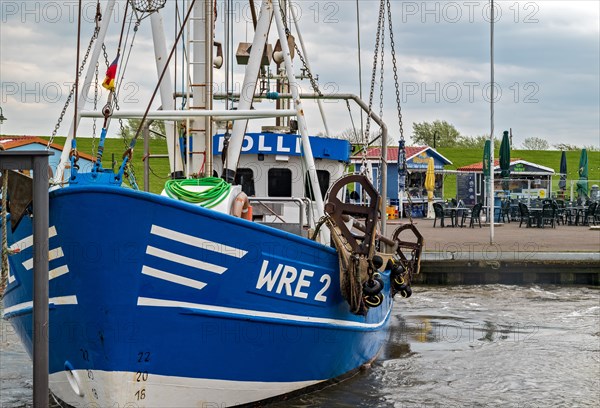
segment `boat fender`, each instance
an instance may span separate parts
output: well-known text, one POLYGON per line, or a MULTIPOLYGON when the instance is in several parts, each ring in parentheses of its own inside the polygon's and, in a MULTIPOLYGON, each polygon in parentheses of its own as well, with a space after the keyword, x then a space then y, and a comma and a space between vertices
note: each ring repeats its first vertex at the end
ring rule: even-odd
POLYGON ((384 282, 383 281, 378 275, 374 275, 372 280, 367 280, 363 285, 363 294, 367 295, 368 296, 373 296, 379 294, 382 290, 384 286, 384 282))
POLYGON ((379 270, 383 265, 383 261, 384 262, 382 257, 378 255, 374 255, 371 260, 373 266, 375 270, 379 270))
POLYGON ((412 294, 412 290, 410 284, 407 280, 405 275, 397 275, 392 277, 392 286, 394 290, 393 294, 398 293, 404 298, 409 298, 412 294))
POLYGON ((384 296, 382 293, 377 293, 379 294, 375 295, 366 296, 363 298, 366 304, 370 307, 376 307, 380 306, 383 302, 384 296))
POLYGON ((400 295, 404 298, 409 298, 412 294, 412 290, 410 286, 408 285, 402 285, 399 290, 400 295))
POLYGON ((240 192, 236 197, 232 206, 231 214, 239 218, 242 218, 251 221, 252 219, 252 208, 249 204, 249 200, 247 196, 244 192, 240 192))

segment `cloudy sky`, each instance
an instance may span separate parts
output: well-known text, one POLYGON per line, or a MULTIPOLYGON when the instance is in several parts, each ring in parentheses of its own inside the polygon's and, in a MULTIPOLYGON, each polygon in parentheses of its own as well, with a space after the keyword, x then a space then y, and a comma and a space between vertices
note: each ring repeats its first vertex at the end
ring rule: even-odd
MULTIPOLYGON (((497 99, 495 105, 496 135, 512 127, 516 148, 526 137, 541 137, 552 143, 600 146, 600 5, 598 1, 511 1, 496 1, 495 48, 495 75, 497 99)), ((486 1, 405 1, 391 0, 405 137, 410 138, 414 122, 445 120, 453 124, 463 135, 476 136, 490 133, 490 3, 486 1)), ((7 120, 0 128, 2 134, 50 135, 59 116, 74 78, 76 51, 76 0, 28 1, 0 0, 0 105, 7 120)), ((293 3, 297 11, 310 63, 324 93, 359 93, 356 0, 321 1, 302 0, 293 3)), ((144 109, 157 77, 153 60, 150 21, 142 20, 136 36, 120 95, 122 109, 144 109)), ((363 96, 368 99, 379 1, 360 0, 363 96)), ((392 73, 390 40, 385 37, 384 116, 393 139, 398 139, 399 130, 392 73)), ((331 131, 336 134, 352 126, 346 103, 327 102, 325 106, 331 131)), ((247 2, 234 2, 235 44, 251 36, 252 28, 247 2)), ((115 57, 120 26, 117 20, 124 15, 124 1, 118 1, 120 7, 113 18, 106 44, 110 61, 115 57)), ((95 1, 84 1, 82 48, 84 53, 93 29, 95 1)), ((183 5, 183 1, 169 0, 163 11, 169 46, 175 36, 175 4, 183 5)), ((310 132, 315 134, 324 130, 315 103, 306 101, 310 132)), ((223 2, 219 1, 217 40, 223 42, 223 2)), ((70 109, 58 133, 65 134, 72 116, 70 109)), ((92 134, 92 123, 87 119, 80 134, 92 134)), ((379 111, 379 86, 376 82, 375 111, 379 111)), ((101 88, 98 105, 104 105, 107 95, 101 88)), ((358 127, 360 122, 359 111, 353 107, 353 118, 358 127)), ((241 81, 241 68, 236 66, 235 82, 241 81)), ((105 67, 102 59, 99 82, 103 79, 105 67)), ((301 84, 304 90, 311 89, 307 80, 301 84)), ((271 101, 256 106, 272 107, 271 101)), ((215 77, 219 80, 224 77, 221 70, 215 77)), ((275 42, 273 28, 270 43, 275 42)))

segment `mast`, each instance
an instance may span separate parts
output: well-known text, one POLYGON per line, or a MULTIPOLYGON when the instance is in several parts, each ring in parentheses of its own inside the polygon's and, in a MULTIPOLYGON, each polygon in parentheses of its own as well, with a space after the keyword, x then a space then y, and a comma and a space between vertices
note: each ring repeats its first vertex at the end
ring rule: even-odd
MULTIPOLYGON (((157 10, 150 16, 155 56, 157 72, 159 78, 165 67, 168 55, 167 50, 162 17, 157 10)), ((167 143, 171 174, 173 175, 182 174, 183 168, 183 164, 180 153, 179 139, 175 134, 175 122, 166 122, 165 127, 167 143)), ((175 108, 175 102, 173 96, 173 87, 169 67, 160 84, 160 94, 163 110, 170 110, 175 108)))
MULTIPOLYGON (((300 44, 306 63, 306 67, 310 73, 311 69, 307 53, 301 32, 299 29, 297 16, 293 6, 289 8, 292 18, 299 40, 300 44)), ((317 98, 317 102, 325 130, 326 137, 331 137, 331 135, 327 122, 324 110, 322 100, 317 98)))
POLYGON ((303 156, 308 173, 316 205, 316 216, 319 220, 324 214, 324 204, 318 180, 316 168, 309 139, 308 131, 300 97, 298 92, 299 87, 294 74, 292 62, 285 31, 282 17, 280 13, 276 11, 275 19, 284 58, 286 73, 288 77, 289 85, 292 95, 294 101, 294 105, 297 112, 298 128, 300 132, 302 140, 302 147, 304 151, 303 156))
MULTIPOLYGON (((189 110, 212 110, 212 52, 214 23, 213 0, 204 1, 197 1, 194 5, 192 23, 193 39, 191 39, 192 47, 192 58, 189 63, 192 71, 192 82, 189 86, 192 92, 193 105, 188 103, 189 110)), ((191 120, 188 134, 192 136, 188 140, 186 163, 188 163, 188 175, 204 173, 208 176, 212 176, 212 161, 210 157, 212 153, 212 120, 209 116, 191 120)))
POLYGON ((75 130, 78 126, 81 119, 78 113, 86 107, 87 95, 92 81, 97 63, 111 18, 114 10, 115 0, 109 0, 100 23, 100 28, 87 70, 83 85, 81 89, 80 95, 75 95, 75 98, 79 98, 77 103, 78 111, 71 124, 60 158, 53 181, 57 183, 61 183, 63 178, 66 163, 68 162, 71 145, 75 132, 75 130))
POLYGON ((490 244, 494 243, 494 195, 494 122, 494 74, 494 1, 492 0, 491 1, 490 42, 490 74, 491 78, 490 97, 490 183, 489 192, 490 190, 489 198, 490 218, 489 222, 490 226, 490 244))
MULTIPOLYGON (((261 62, 265 47, 273 15, 273 4, 272 0, 264 0, 261 5, 261 9, 249 58, 240 95, 238 106, 238 110, 249 110, 251 107, 261 62)), ((237 120, 234 123, 231 137, 227 151, 225 164, 223 170, 222 178, 231 183, 234 181, 236 170, 241 152, 245 132, 247 124, 247 120, 237 120)), ((287 50, 287 43, 284 35, 281 39, 282 47, 284 42, 287 50)))

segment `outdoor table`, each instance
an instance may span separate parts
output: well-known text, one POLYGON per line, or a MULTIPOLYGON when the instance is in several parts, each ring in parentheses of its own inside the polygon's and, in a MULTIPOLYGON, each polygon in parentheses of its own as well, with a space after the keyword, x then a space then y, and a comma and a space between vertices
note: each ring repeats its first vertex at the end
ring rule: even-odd
POLYGON ((542 212, 543 208, 539 207, 535 207, 533 208, 529 208, 529 210, 530 214, 534 216, 536 220, 537 224, 537 227, 541 227, 542 223, 542 212))
POLYGON ((446 205, 448 206, 443 206, 444 214, 451 218, 452 226, 455 227, 462 227, 462 221, 459 226, 459 217, 462 217, 463 213, 469 211, 469 208, 462 205, 456 206, 446 205))

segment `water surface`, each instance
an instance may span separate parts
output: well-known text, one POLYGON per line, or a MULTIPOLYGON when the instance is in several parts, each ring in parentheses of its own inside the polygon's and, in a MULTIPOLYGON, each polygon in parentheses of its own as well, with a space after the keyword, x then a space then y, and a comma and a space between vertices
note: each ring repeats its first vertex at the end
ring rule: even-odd
MULTIPOLYGON (((550 407, 600 407, 600 289, 584 287, 484 285, 479 286, 417 287, 409 300, 399 299, 394 308, 388 338, 379 357, 368 370, 361 371, 349 379, 316 392, 271 405, 277 407, 392 407, 396 408, 447 407, 506 407, 517 408, 550 407)), ((0 407, 21 407, 31 405, 32 380, 30 360, 9 325, 3 320, 0 336, 0 407)))

